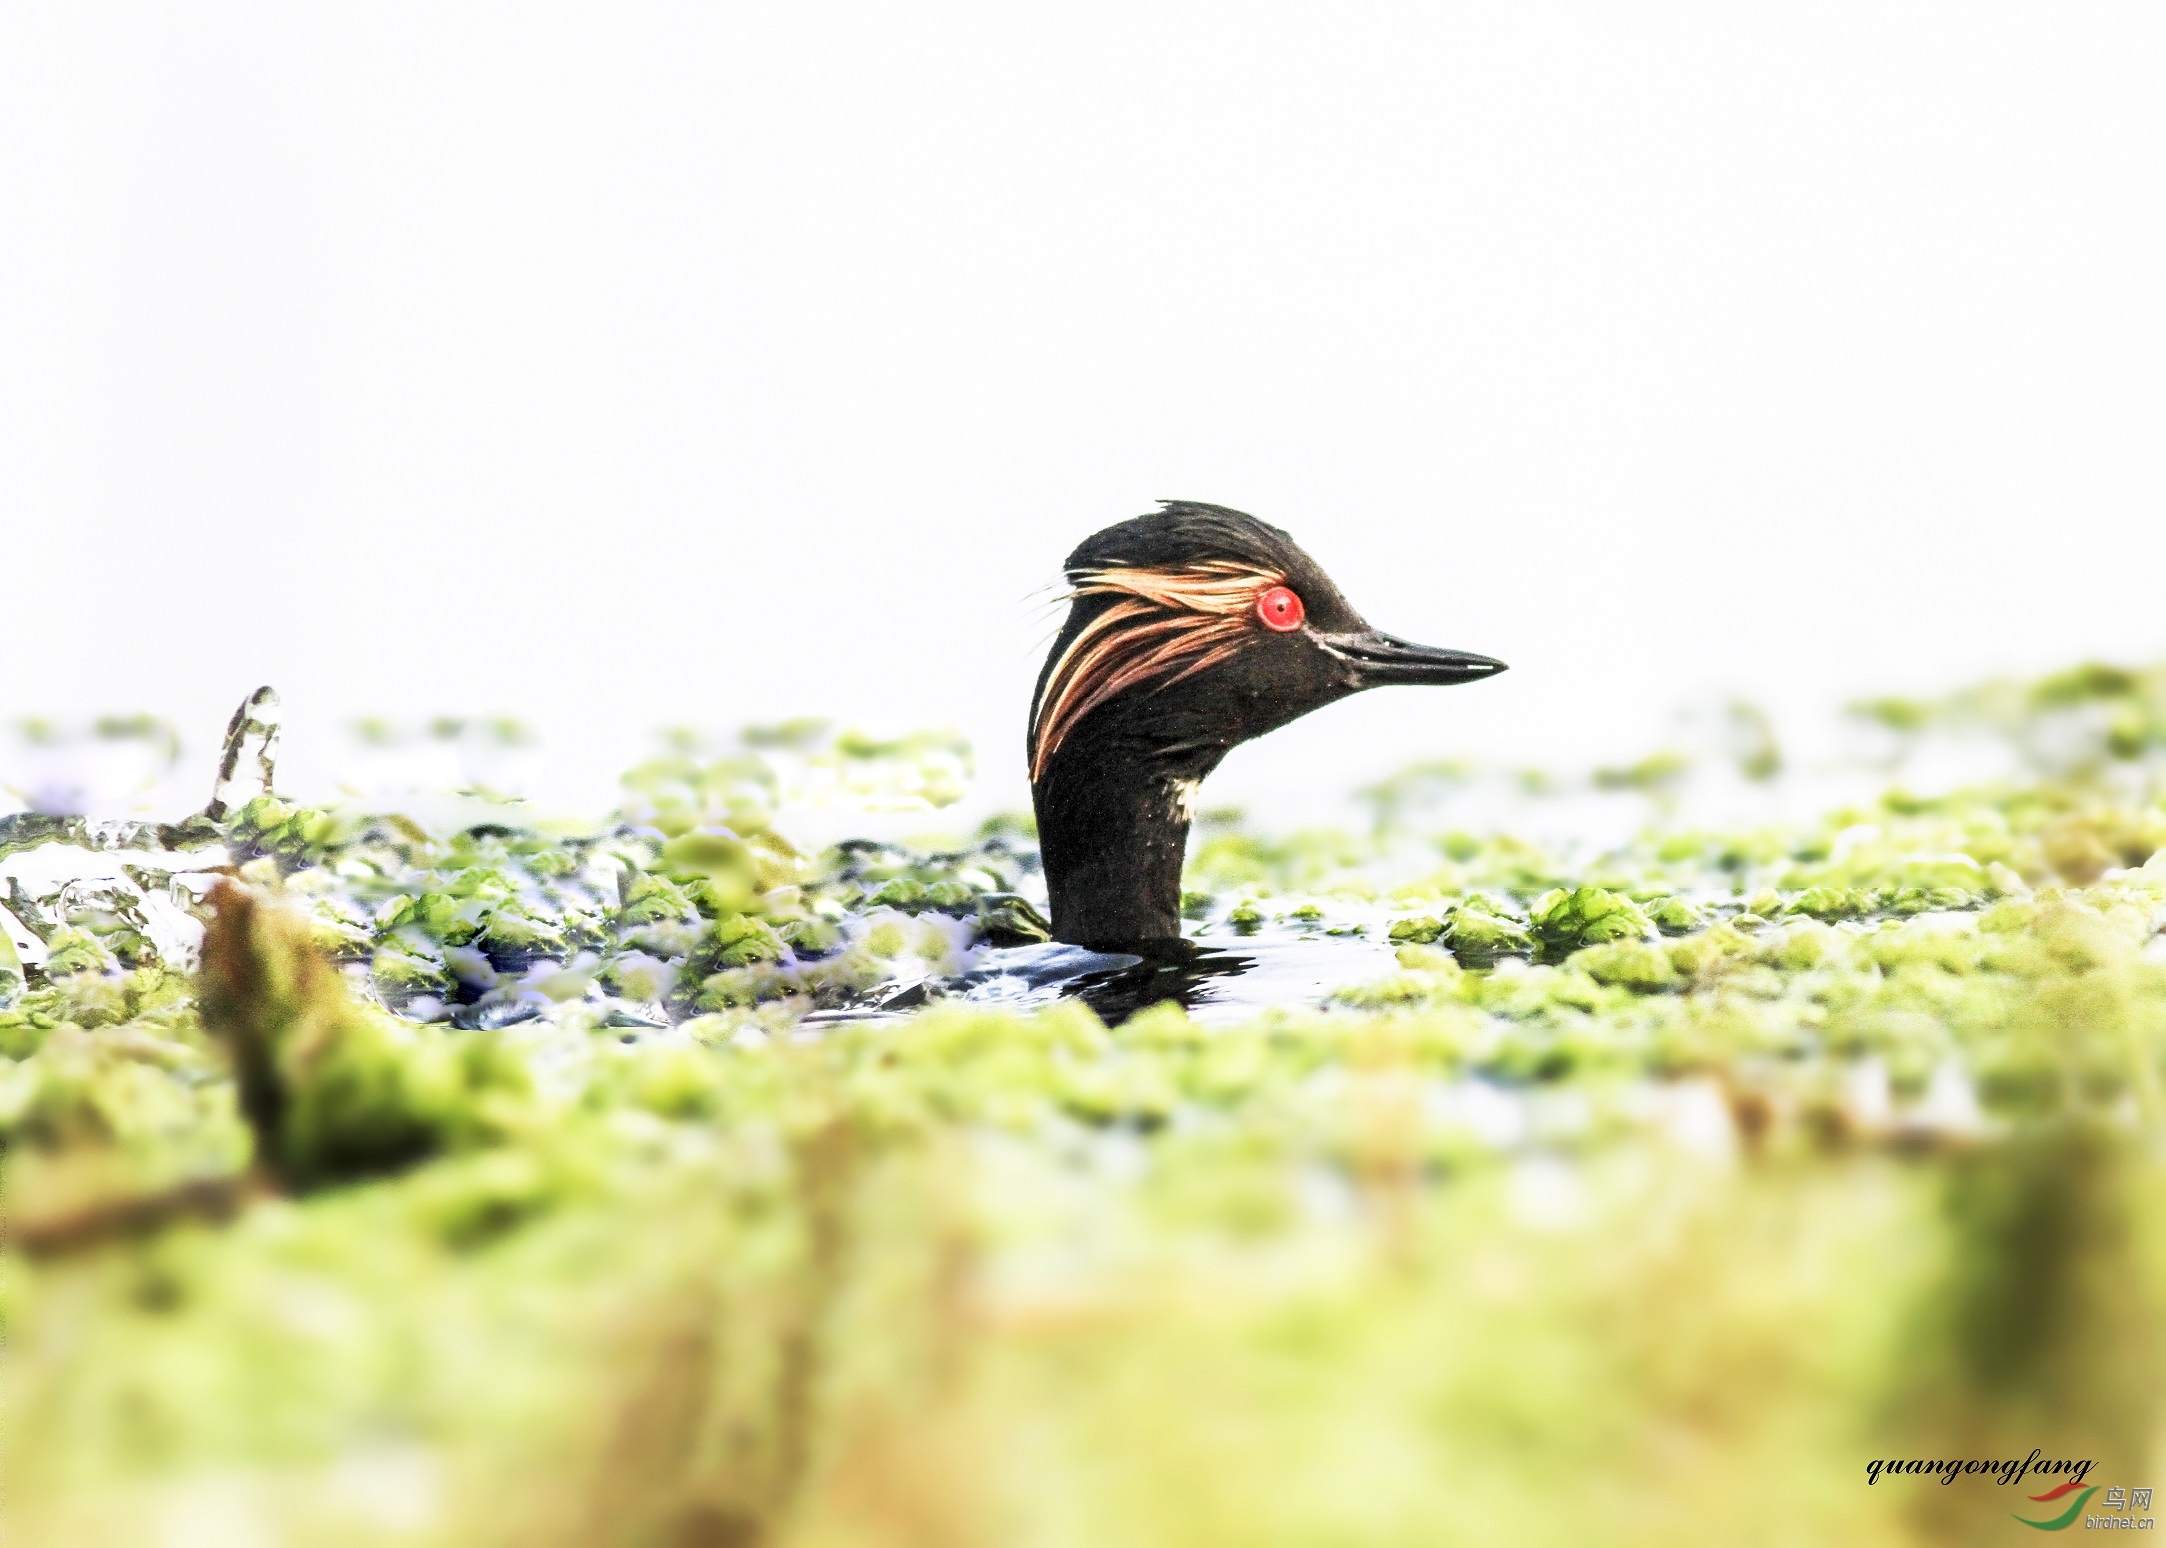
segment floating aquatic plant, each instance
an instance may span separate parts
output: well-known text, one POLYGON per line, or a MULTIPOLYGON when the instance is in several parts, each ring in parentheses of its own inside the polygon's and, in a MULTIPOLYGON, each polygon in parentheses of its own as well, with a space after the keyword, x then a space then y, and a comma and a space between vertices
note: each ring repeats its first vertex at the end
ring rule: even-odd
MULTIPOLYGON (((564 830, 505 806, 449 831, 398 812, 311 808, 273 793, 262 703, 214 811, 166 825, 27 814, 0 821, 0 1133, 7 1150, 10 1522, 27 1540, 142 1543, 213 1518, 235 1540, 450 1543, 1456 1542, 1971 1541, 2003 1526, 2012 1490, 1865 1477, 1871 1457, 2079 1451, 2104 1479, 2144 1484, 2161 1435, 2166 986, 2166 803, 2137 760, 2075 760, 2022 782, 1884 798, 1787 825, 1722 829, 1665 820, 1600 853, 1433 827, 1428 795, 1479 776, 1428 771, 1375 802, 1367 832, 1270 836, 1222 813, 1199 835, 1182 905, 1194 933, 1252 953, 1259 984, 1280 952, 1346 967, 1313 995, 1102 1014, 1067 990, 1130 967, 1043 939, 1028 825, 996 821, 966 840, 798 848, 776 794, 839 745, 824 727, 773 728, 718 751, 692 740, 632 779, 612 821, 564 830)), ((2075 708, 2142 700, 2136 688, 2085 677, 2075 708)), ((2072 689, 2015 696, 2059 716, 2072 689)))

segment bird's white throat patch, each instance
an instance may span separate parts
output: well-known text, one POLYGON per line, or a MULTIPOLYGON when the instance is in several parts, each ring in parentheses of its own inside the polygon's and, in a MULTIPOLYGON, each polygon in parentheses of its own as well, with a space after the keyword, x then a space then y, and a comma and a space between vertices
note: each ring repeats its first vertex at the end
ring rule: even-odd
POLYGON ((1200 780, 1192 778, 1171 781, 1170 788, 1174 810, 1179 819, 1184 822, 1193 822, 1196 797, 1200 784, 1200 780))

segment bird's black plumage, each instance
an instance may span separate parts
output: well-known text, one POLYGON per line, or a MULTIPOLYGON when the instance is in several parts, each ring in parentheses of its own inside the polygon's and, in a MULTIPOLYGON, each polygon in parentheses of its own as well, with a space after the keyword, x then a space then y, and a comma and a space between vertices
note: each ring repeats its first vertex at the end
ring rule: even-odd
POLYGON ((1108 946, 1179 937, 1180 872, 1194 790, 1233 747, 1356 691, 1385 684, 1467 682, 1505 670, 1492 658, 1410 644, 1372 629, 1313 560, 1283 531, 1234 509, 1174 500, 1159 511, 1108 527, 1082 542, 1065 561, 1072 605, 1037 681, 1029 738, 1033 792, 1056 937, 1083 945, 1108 946), (1279 610, 1268 623, 1261 610, 1267 599, 1279 610), (1281 590, 1297 598, 1289 614, 1281 590))

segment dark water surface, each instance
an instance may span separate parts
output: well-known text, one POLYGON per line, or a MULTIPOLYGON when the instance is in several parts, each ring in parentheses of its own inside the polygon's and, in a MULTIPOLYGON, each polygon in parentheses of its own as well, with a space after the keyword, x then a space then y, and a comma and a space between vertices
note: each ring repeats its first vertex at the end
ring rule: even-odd
POLYGON ((1262 939, 1227 936, 1140 943, 1118 950, 1095 950, 1058 943, 984 951, 965 973, 878 988, 857 1005, 811 1014, 806 1025, 892 1016, 941 1000, 1028 1007, 1067 997, 1080 998, 1112 1026, 1156 1004, 1173 1002, 1204 1022, 1235 1022, 1270 1007, 1314 1007, 1337 989, 1389 972, 1397 965, 1391 948, 1365 939, 1316 935, 1262 939))

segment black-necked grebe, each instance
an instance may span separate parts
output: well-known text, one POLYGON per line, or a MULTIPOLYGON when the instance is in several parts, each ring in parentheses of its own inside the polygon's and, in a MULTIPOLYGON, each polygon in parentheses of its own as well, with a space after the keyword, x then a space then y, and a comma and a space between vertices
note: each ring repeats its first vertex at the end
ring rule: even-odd
POLYGON ((1196 787, 1233 747, 1357 691, 1393 684, 1456 684, 1495 675, 1505 663, 1477 654, 1412 644, 1374 630, 1287 533, 1231 508, 1178 501, 1090 536, 1065 561, 1071 608, 1037 681, 1027 751, 1055 938, 1084 946, 1119 947, 1180 937, 1180 873, 1196 787))

